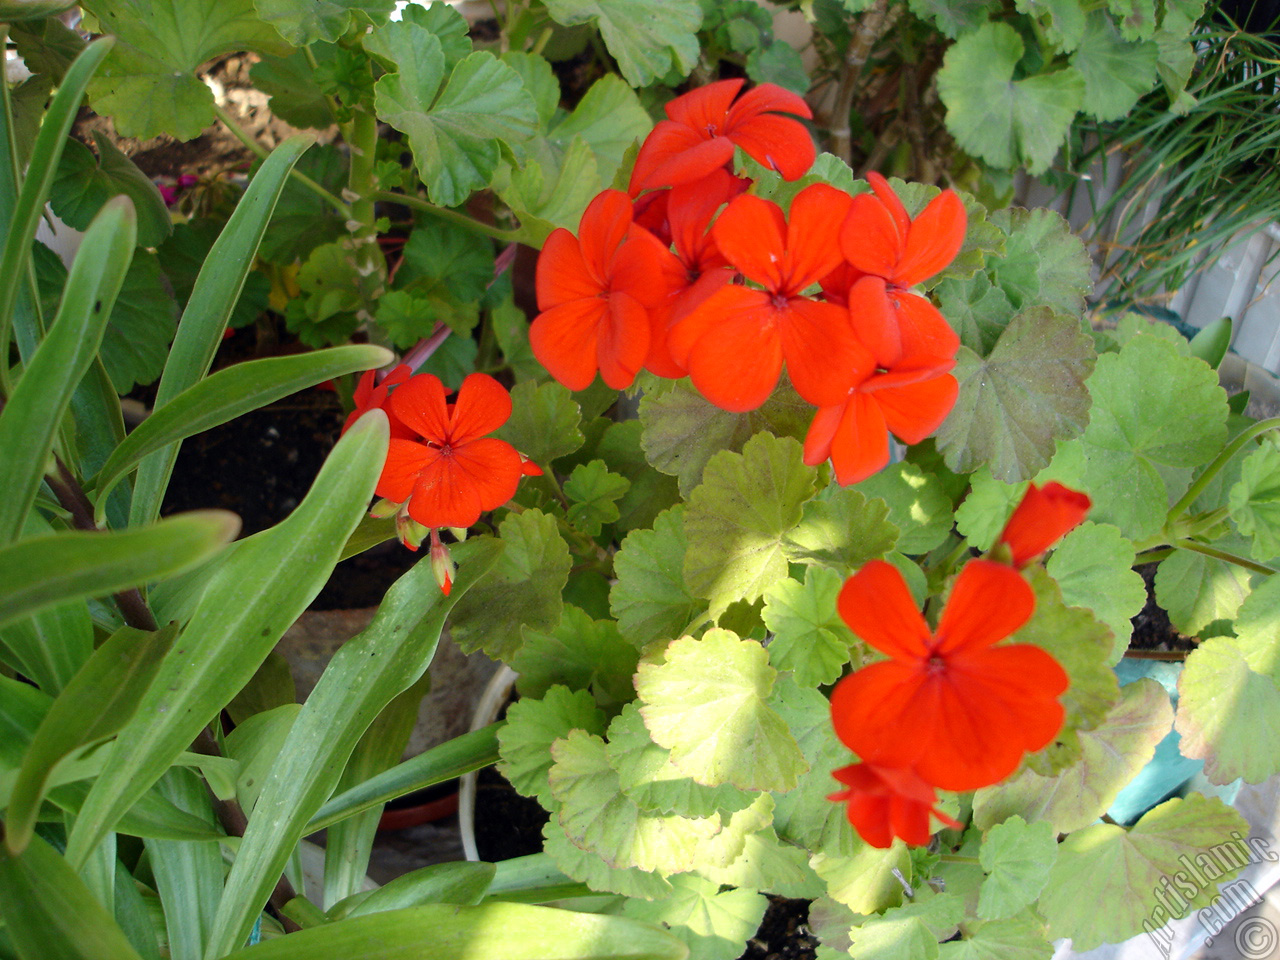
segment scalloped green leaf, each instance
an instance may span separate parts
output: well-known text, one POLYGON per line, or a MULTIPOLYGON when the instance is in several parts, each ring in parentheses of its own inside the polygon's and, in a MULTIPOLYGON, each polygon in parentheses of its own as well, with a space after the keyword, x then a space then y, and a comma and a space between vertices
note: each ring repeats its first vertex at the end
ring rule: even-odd
POLYGON ((542 699, 523 697, 509 706, 506 722, 497 734, 502 758, 497 769, 521 795, 535 797, 545 809, 554 809, 548 774, 552 766, 551 745, 574 730, 581 730, 591 734, 603 735, 606 728, 606 717, 586 690, 573 691, 563 685, 555 685, 546 691, 542 699))
POLYGON ((1155 87, 1159 80, 1157 71, 1158 45, 1150 39, 1132 42, 1133 37, 1123 38, 1111 17, 1104 11, 1095 9, 1089 13, 1083 35, 1077 48, 1071 55, 1071 63, 1085 79, 1085 95, 1082 110, 1101 121, 1118 120, 1126 116, 1142 96, 1155 87))
POLYGON ((137 243, 144 247, 158 247, 173 230, 172 219, 157 186, 101 131, 93 130, 97 154, 78 140, 70 139, 63 150, 56 178, 51 186, 49 201, 58 217, 75 229, 84 230, 105 201, 112 196, 124 193, 133 201, 137 220, 137 243))
POLYGON ((646 86, 673 73, 682 78, 688 75, 698 61, 699 47, 696 32, 702 21, 702 10, 697 0, 666 0, 658 7, 644 0, 546 0, 547 12, 553 20, 565 26, 594 22, 609 52, 614 58, 623 77, 635 88, 646 86))
POLYGON ((511 444, 532 461, 546 469, 552 461, 578 450, 585 440, 581 431, 582 412, 578 403, 566 388, 554 381, 538 384, 532 381, 525 381, 516 385, 511 392, 513 409, 511 418, 494 434, 511 444))
POLYGON ((834 485, 827 488, 816 498, 805 504, 800 523, 783 538, 783 546, 787 559, 792 562, 832 567, 849 575, 869 560, 882 557, 897 546, 898 528, 886 519, 891 508, 872 493, 852 488, 840 488, 834 485))
POLYGON ((741 855, 727 866, 722 867, 709 863, 699 863, 694 870, 701 876, 717 884, 766 891, 783 897, 812 900, 823 893, 825 889, 821 881, 808 865, 809 853, 799 847, 780 841, 772 828, 750 833, 745 839, 741 855))
POLYGON ((618 502, 619 518, 614 524, 614 529, 623 533, 640 528, 653 526, 658 514, 680 501, 677 480, 651 468, 646 460, 641 445, 643 430, 641 422, 635 419, 608 424, 594 452, 607 463, 611 470, 627 478, 631 485, 618 502))
POLYGON ((808 567, 803 584, 791 578, 781 580, 766 591, 762 614, 765 624, 774 635, 768 646, 769 661, 778 671, 790 671, 801 686, 814 687, 835 683, 852 656, 858 640, 836 613, 836 601, 844 581, 839 574, 827 568, 808 567))
POLYGON ((946 125, 963 149, 1000 169, 1023 165, 1034 175, 1043 172, 1053 160, 1084 97, 1084 81, 1078 71, 1070 67, 1014 80, 1015 70, 1025 51, 1024 44, 1014 28, 1004 23, 985 23, 950 46, 937 77, 939 92, 947 108, 946 125))
POLYGON ((1057 855, 1057 839, 1053 826, 1043 819, 1030 824, 1016 815, 991 828, 984 839, 979 854, 982 867, 987 874, 980 889, 978 916, 985 920, 1005 919, 1011 917, 1036 900, 1047 881, 1057 855))
POLYGON ((853 487, 869 498, 883 499, 889 508, 888 521, 899 529, 899 535, 892 547, 899 553, 915 555, 925 554, 941 544, 950 532, 954 521, 952 502, 943 485, 936 477, 925 473, 920 465, 900 460, 853 487))
POLYGON ((691 592, 708 600, 713 617, 738 600, 753 602, 774 582, 787 574, 788 556, 787 537, 802 520, 804 503, 813 495, 815 471, 803 463, 801 445, 795 440, 761 433, 746 442, 741 453, 722 451, 708 461, 701 483, 689 497, 683 524, 688 544, 684 564, 685 581, 691 592))
POLYGON ((808 771, 801 775, 796 788, 778 795, 774 821, 778 836, 784 841, 837 858, 854 854, 861 844, 847 818, 843 806, 826 798, 840 786, 832 776, 832 771, 853 761, 853 754, 837 740, 831 721, 829 702, 822 693, 812 688, 802 688, 784 675, 777 683, 772 703, 801 748, 808 771))
POLYGON ((522 649, 510 662, 518 674, 517 689, 522 697, 542 697, 553 684, 563 684, 573 690, 589 690, 599 703, 611 705, 628 701, 633 697, 632 679, 638 659, 637 648, 622 638, 615 621, 594 619, 574 605, 566 605, 560 623, 551 631, 525 630, 522 649))
POLYGON ((954 39, 980 27, 989 19, 991 12, 990 8, 980 0, 909 0, 909 5, 913 14, 923 19, 932 19, 947 37, 954 39))
POLYGON ((521 83, 520 75, 486 51, 473 53, 458 63, 444 81, 445 61, 439 38, 414 22, 403 21, 382 27, 366 41, 366 48, 396 63, 399 71, 382 76, 375 85, 375 102, 379 117, 408 136, 414 159, 432 202, 445 206, 458 206, 473 192, 490 184, 500 158, 500 142, 517 145, 535 135, 538 121, 535 103, 521 83))
POLYGON ((648 814, 621 791, 618 776, 608 762, 604 741, 579 729, 552 745, 553 765, 550 772, 551 791, 560 808, 557 818, 572 842, 600 856, 607 865, 616 869, 630 867, 667 874, 686 871, 697 861, 700 846, 722 829, 719 817, 698 819, 648 814))
POLYGON ((1112 804, 1120 792, 1153 757, 1158 743, 1169 733, 1174 715, 1166 690, 1152 679, 1144 678, 1122 687, 1119 700, 1091 730, 1080 731, 1081 757, 1075 763, 1051 777, 1042 776, 1027 768, 1002 783, 981 789, 974 795, 974 822, 984 830, 1016 814, 1033 823, 1041 821, 1051 823, 1057 833, 1071 833, 1096 821, 1112 804))
POLYGON ((649 392, 641 399, 639 415, 644 430, 642 446, 650 464, 659 471, 678 478, 680 493, 687 497, 701 481, 706 464, 716 453, 726 450, 740 451, 748 440, 758 432, 766 431, 780 437, 803 438, 812 417, 812 407, 803 401, 789 386, 780 386, 761 407, 748 413, 736 414, 721 410, 704 400, 688 380, 679 380, 665 389, 649 392))
POLYGON ((245 50, 281 54, 287 51, 276 31, 258 17, 252 0, 98 0, 83 5, 95 16, 103 33, 116 35, 117 45, 89 87, 89 98, 96 112, 111 116, 120 135, 147 139, 166 132, 182 140, 192 140, 215 121, 213 93, 195 73, 198 66, 220 55, 245 50))
POLYGON ((955 407, 937 433, 937 444, 951 470, 967 473, 985 464, 995 478, 1012 483, 1031 478, 1049 463, 1059 442, 1079 436, 1089 421, 1089 394, 1084 384, 1093 368, 1094 352, 1091 339, 1081 330, 1078 320, 1041 306, 1025 310, 1009 323, 986 360, 962 345, 953 373, 961 386, 955 407))
POLYGON ((1235 627, 1238 637, 1216 637, 1202 642, 1188 657, 1178 687, 1180 695, 1176 727, 1182 737, 1180 748, 1185 756, 1205 760, 1205 774, 1213 783, 1226 783, 1238 777, 1257 783, 1274 773, 1280 753, 1280 663, 1280 579, 1272 577, 1263 583, 1241 606, 1235 627))
POLYGON ((1270 444, 1264 444, 1249 454, 1242 464, 1240 480, 1230 488, 1229 497, 1230 515, 1240 533, 1251 538, 1250 555, 1257 560, 1264 561, 1280 555, 1280 450, 1270 444))
MULTIPOLYGON (((1232 845, 1231 834, 1248 835, 1249 826, 1242 816, 1218 799, 1193 794, 1184 799, 1167 800, 1146 814, 1129 830, 1105 822, 1074 832, 1061 845, 1058 858, 1038 906, 1048 921, 1051 937, 1071 937, 1073 948, 1084 952, 1104 943, 1118 943, 1141 933, 1160 907, 1163 914, 1168 908, 1159 896, 1164 890, 1161 882, 1185 869, 1181 861, 1223 844, 1232 845), (1092 891, 1089 897, 1079 895, 1085 889, 1092 891), (1108 905, 1106 910, 1097 909, 1099 902, 1108 905)), ((1192 892, 1186 909, 1205 906, 1218 894, 1215 884, 1207 883, 1192 892)), ((1239 869, 1229 869, 1220 879, 1231 879, 1239 869)), ((1248 853, 1240 853, 1241 864, 1248 853)))
POLYGON ((901 840, 896 839, 888 849, 877 848, 858 841, 855 849, 850 855, 834 856, 821 852, 814 855, 810 862, 811 866, 827 885, 829 897, 858 913, 868 915, 902 903, 903 887, 894 872, 906 877, 910 871, 910 850, 901 840))
POLYGON ((603 525, 616 521, 620 515, 617 503, 626 493, 630 486, 630 481, 620 475, 610 472, 605 461, 597 459, 575 467, 563 486, 563 491, 570 501, 567 516, 571 525, 591 536, 597 535, 603 525))
POLYGON ((626 639, 637 646, 659 639, 670 639, 683 635, 705 608, 705 604, 693 596, 685 585, 684 562, 687 545, 683 521, 685 506, 679 505, 659 514, 651 530, 637 530, 627 535, 614 558, 615 582, 610 591, 610 610, 617 619, 618 629, 626 639))
POLYGON ((355 23, 365 24, 371 22, 379 25, 385 23, 396 6, 395 0, 254 0, 254 4, 261 19, 275 28, 288 43, 297 46, 307 46, 318 40, 332 45, 355 23))
POLYGON ((694 817, 707 817, 717 813, 732 814, 750 805, 753 795, 730 784, 709 787, 698 783, 677 768, 671 760, 671 751, 654 743, 644 724, 638 704, 632 702, 609 724, 607 754, 611 766, 617 771, 621 789, 646 812, 694 817))
POLYGON ((1077 47, 1084 35, 1086 20, 1086 10, 1079 0, 1016 0, 1016 8, 1019 12, 1039 19, 1044 26, 1046 36, 1065 53, 1069 53, 1077 47))
POLYGON ((711 629, 700 639, 686 636, 668 645, 663 664, 642 663, 637 670, 636 688, 646 726, 655 742, 672 751, 671 760, 679 770, 708 787, 729 782, 745 790, 790 790, 807 767, 801 751, 781 717, 767 704, 777 673, 769 664, 767 651, 760 644, 723 629, 711 629))
POLYGON ((981 356, 987 355, 995 345, 1001 333, 1017 312, 1004 290, 993 282, 985 272, 978 272, 969 278, 945 278, 934 289, 940 310, 959 335, 963 345, 981 356))
MULTIPOLYGON (((1232 619, 1250 593, 1251 572, 1237 565, 1195 551, 1179 549, 1159 563, 1155 578, 1155 594, 1157 602, 1167 611, 1174 628, 1187 635, 1195 636, 1211 623, 1221 619, 1232 619)), ((1244 540, 1230 536, 1214 545, 1238 553, 1245 552, 1244 540)))
POLYGON ((573 879, 585 884, 593 890, 614 893, 630 898, 663 899, 672 893, 671 883, 661 874, 632 867, 614 868, 594 852, 578 846, 569 839, 556 819, 552 818, 544 827, 544 851, 561 871, 573 879))
POLYGON ((1086 297, 1092 288, 1092 262, 1082 241, 1072 231, 1069 223, 1054 211, 1042 208, 1033 209, 1008 208, 993 213, 990 220, 1008 234, 1003 254, 992 263, 996 279, 1016 309, 1021 310, 1034 306, 1048 307, 1056 312, 1078 317, 1085 308, 1086 297))
POLYGON ((768 903, 765 897, 750 889, 720 890, 719 885, 691 875, 672 877, 673 895, 661 901, 628 900, 622 907, 622 915, 654 924, 669 930, 689 947, 689 960, 736 960, 746 948, 747 940, 757 931, 768 903))
POLYGON ((1085 522, 1067 535, 1054 550, 1046 565, 1047 572, 1059 585, 1065 605, 1090 609, 1097 619, 1111 628, 1114 637, 1111 660, 1118 661, 1127 648, 1132 631, 1131 619, 1143 609, 1147 598, 1145 584, 1141 576, 1132 568, 1136 552, 1133 543, 1122 537, 1118 529, 1110 525, 1085 522))
MULTIPOLYGON (((500 524, 498 534, 505 547, 502 557, 489 573, 459 601, 451 622, 453 640, 467 653, 481 650, 494 659, 511 659, 523 644, 522 627, 546 631, 554 629, 561 619, 563 605, 561 592, 567 580, 571 562, 568 547, 560 535, 555 518, 535 509, 509 515, 500 524)), ((460 565, 467 555, 469 542, 451 548, 460 565)))
POLYGON ((1199 359, 1183 355, 1173 344, 1151 336, 1137 335, 1117 353, 1100 356, 1087 386, 1093 401, 1088 426, 1082 437, 1085 491, 1093 495, 1092 520, 1116 524, 1126 537, 1139 541, 1156 533, 1162 525, 1171 499, 1182 495, 1190 481, 1189 469, 1202 466, 1220 452, 1226 440, 1227 399, 1215 371, 1199 359))
POLYGON ((1010 484, 994 478, 986 467, 982 467, 973 473, 968 493, 955 511, 956 528, 972 547, 982 552, 991 549, 1027 488, 1029 480, 1010 484))
POLYGON ((1029 910, 1014 917, 972 925, 966 924, 968 935, 965 939, 941 943, 939 949, 939 960, 1050 960, 1054 952, 1054 944, 1046 937, 1045 925, 1029 910))
POLYGON ((1029 568, 1026 573, 1036 593, 1036 609, 1031 620, 1012 636, 1013 642, 1039 645, 1055 658, 1068 674, 1070 686, 1060 699, 1066 710, 1063 726, 1051 744, 1027 759, 1028 766, 1040 773, 1048 774, 1071 763, 1080 756, 1078 733, 1095 727, 1119 698, 1118 680, 1111 668, 1112 637, 1109 629, 1095 619, 1090 611, 1076 607, 1068 607, 1063 603, 1058 585, 1040 568, 1029 568))

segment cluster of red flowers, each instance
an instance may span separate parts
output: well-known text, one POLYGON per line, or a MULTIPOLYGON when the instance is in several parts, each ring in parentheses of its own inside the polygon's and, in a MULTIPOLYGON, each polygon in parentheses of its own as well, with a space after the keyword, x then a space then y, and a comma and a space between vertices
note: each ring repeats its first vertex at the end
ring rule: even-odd
POLYGON ((443 382, 432 374, 411 375, 410 367, 400 364, 377 384, 374 370, 363 374, 354 394, 355 408, 344 425, 343 433, 362 415, 373 409, 383 409, 391 422, 388 454, 375 491, 385 502, 374 511, 380 515, 396 515, 398 535, 409 549, 416 549, 429 530, 431 538, 431 558, 444 593, 449 593, 453 573, 447 550, 439 539, 439 527, 466 528, 476 523, 482 512, 495 509, 512 498, 522 475, 538 475, 543 472, 505 441, 487 436, 507 422, 513 409, 510 394, 496 380, 483 373, 467 375, 453 402, 448 402, 443 382))
POLYGON ((931 813, 950 828, 961 826, 936 808, 936 789, 967 791, 998 782, 1013 772, 1026 752, 1041 749, 1053 740, 1065 717, 1058 698, 1068 687, 1068 676, 1054 658, 1040 647, 1026 644, 996 645, 1029 622, 1035 607, 1034 592, 1018 571, 1080 522, 1091 505, 1088 497, 1054 482, 1042 488, 1032 485, 1006 525, 991 559, 971 559, 959 572, 935 631, 928 627, 897 568, 884 561, 870 561, 844 584, 838 600, 839 615, 860 638, 889 657, 844 677, 832 692, 831 709, 836 734, 862 761, 833 772, 846 787, 830 799, 848 802, 848 819, 867 843, 886 848, 896 836, 913 845, 929 842, 931 813))
POLYGON ((574 391, 586 388, 598 374, 615 390, 629 386, 641 369, 669 378, 687 376, 708 401, 728 411, 745 412, 760 406, 775 388, 784 365, 798 394, 818 409, 806 439, 803 456, 811 466, 830 459, 842 485, 862 480, 889 462, 888 432, 910 444, 935 432, 953 406, 958 388, 951 371, 959 339, 930 301, 909 289, 946 268, 961 247, 967 226, 963 205, 954 191, 943 191, 913 220, 883 176, 869 174, 872 192, 851 196, 827 184, 813 184, 797 193, 788 211, 748 192, 751 182, 732 174, 735 146, 791 181, 805 175, 815 160, 813 142, 798 118, 812 115, 801 97, 768 83, 737 97, 743 81, 726 79, 674 99, 639 151, 628 191, 605 190, 588 205, 576 235, 561 227, 550 235, 537 262, 538 315, 529 331, 534 354, 556 379, 574 391))

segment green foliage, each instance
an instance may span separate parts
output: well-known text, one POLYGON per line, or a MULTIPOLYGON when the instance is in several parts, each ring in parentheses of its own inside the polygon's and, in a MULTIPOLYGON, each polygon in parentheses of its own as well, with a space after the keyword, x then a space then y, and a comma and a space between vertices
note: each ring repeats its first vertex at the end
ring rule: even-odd
POLYGON ((1046 564, 1046 571, 1059 584, 1064 604, 1088 609, 1112 630, 1114 639, 1111 660, 1117 661, 1127 648, 1132 629, 1131 619, 1141 611, 1146 601, 1145 585, 1140 575, 1132 569, 1135 558, 1134 545, 1122 537, 1113 526, 1085 522, 1061 541, 1046 564))
POLYGON ((624 540, 613 562, 617 580, 610 592, 610 608, 624 637, 638 647, 657 639, 670 639, 683 635, 695 622, 695 618, 705 610, 705 604, 691 593, 685 583, 684 564, 687 547, 683 523, 684 507, 679 506, 663 512, 656 519, 652 530, 634 530, 624 540))
POLYGON ((690 495, 685 516, 685 532, 689 543, 684 562, 685 579, 691 591, 709 601, 713 616, 723 611, 735 600, 755 601, 769 585, 786 574, 787 555, 784 538, 802 521, 802 505, 813 494, 813 471, 802 463, 800 445, 792 440, 761 433, 746 443, 741 454, 726 450, 712 457, 705 468, 702 484, 690 495))
POLYGON ((577 466, 564 484, 564 493, 569 498, 568 519, 572 526, 592 536, 599 534, 602 525, 616 521, 620 515, 617 502, 629 489, 630 483, 627 479, 609 471, 604 460, 593 460, 588 463, 577 466))
POLYGON ((980 860, 987 877, 982 884, 977 912, 983 920, 997 920, 1011 917, 1036 900, 1047 881, 1058 852, 1056 837, 1052 825, 1042 820, 1029 825, 1016 815, 989 830, 981 847, 980 860))
POLYGON ((873 495, 860 489, 828 487, 820 497, 816 497, 805 504, 800 522, 783 539, 783 549, 788 560, 798 563, 823 565, 851 574, 870 559, 879 558, 895 547, 897 538, 894 525, 886 520, 888 508, 881 499, 868 499, 873 495))
POLYGON ((546 0, 547 11, 553 20, 567 26, 589 22, 594 23, 610 53, 616 60, 623 77, 633 86, 644 86, 672 73, 682 78, 691 71, 698 57, 698 44, 695 33, 703 18, 697 0, 671 0, 656 8, 640 0, 546 0))
POLYGON ((779 671, 791 671, 799 685, 813 687, 834 683, 850 659, 857 639, 836 613, 836 599, 843 582, 838 574, 827 568, 808 567, 803 584, 789 578, 781 580, 765 593, 764 620, 773 636, 768 648, 770 663, 779 671))
POLYGON ((523 699, 511 705, 508 712, 508 722, 499 733, 499 743, 503 759, 498 769, 521 795, 536 797, 543 806, 549 809, 554 809, 548 777, 552 764, 550 749, 554 741, 568 736, 571 731, 578 730, 602 736, 606 728, 605 717, 586 690, 571 691, 568 687, 556 684, 545 690, 542 699, 523 699))
POLYGON ((83 230, 106 201, 114 195, 124 194, 132 200, 138 219, 138 244, 144 247, 158 247, 172 231, 173 224, 158 187, 113 143, 99 131, 94 131, 95 155, 88 147, 76 140, 69 141, 63 152, 57 177, 52 184, 50 202, 57 216, 73 228, 83 230))
POLYGON ((562 684, 575 691, 590 691, 599 703, 610 706, 630 700, 633 694, 631 679, 635 671, 638 655, 636 648, 623 639, 615 622, 611 620, 595 620, 577 607, 566 605, 559 625, 552 631, 525 630, 523 646, 510 662, 519 675, 517 687, 522 697, 543 696, 553 684, 562 684))

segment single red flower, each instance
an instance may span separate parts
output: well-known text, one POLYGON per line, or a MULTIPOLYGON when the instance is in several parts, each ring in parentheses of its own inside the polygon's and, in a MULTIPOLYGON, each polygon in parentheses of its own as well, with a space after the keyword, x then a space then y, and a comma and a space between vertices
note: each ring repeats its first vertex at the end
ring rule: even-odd
POLYGON ((792 384, 805 400, 819 406, 841 402, 853 382, 869 373, 870 355, 857 343, 845 309, 804 296, 803 292, 839 265, 840 255, 834 241, 850 199, 847 194, 825 184, 813 184, 795 196, 788 219, 776 204, 748 194, 735 198, 714 222, 710 232, 720 253, 746 278, 764 287, 763 291, 736 284, 723 285, 683 318, 674 322, 668 340, 673 361, 687 369, 694 384, 710 402, 728 411, 743 412, 759 407, 775 388, 785 361, 792 384))
POLYGON ((404 383, 410 378, 412 371, 410 367, 400 363, 378 382, 376 370, 365 371, 358 382, 353 395, 354 409, 347 418, 341 430, 342 435, 365 413, 373 409, 383 409, 388 415, 392 437, 411 438, 416 435, 388 410, 387 400, 391 389, 404 383))
POLYGON ((856 366, 860 378, 841 401, 818 409, 804 441, 804 463, 815 466, 830 458, 838 484, 849 485, 862 481, 884 467, 889 461, 889 431, 907 444, 918 443, 936 431, 953 407, 958 395, 958 383, 949 373, 955 362, 932 357, 906 358, 889 370, 878 368, 869 351, 860 345, 863 356, 856 366))
POLYGON ((561 227, 550 234, 537 261, 536 285, 539 313, 530 329, 530 343, 535 356, 556 379, 571 390, 583 390, 594 380, 597 369, 608 386, 620 390, 630 385, 650 354, 650 311, 660 305, 675 281, 672 255, 649 232, 632 224, 632 205, 626 193, 606 189, 591 202, 581 218, 578 237, 561 227))
POLYGON ((1091 506, 1091 500, 1086 494, 1072 490, 1054 480, 1041 487, 1031 483, 1011 516, 999 538, 999 542, 1010 546, 1013 566, 1021 568, 1054 545, 1059 539, 1082 522, 1091 506))
POLYGON ((1051 742, 1063 723, 1064 709, 1056 698, 1068 688, 1068 675, 1052 656, 1037 646, 1022 644, 994 646, 1024 625, 1034 612, 1034 593, 1013 568, 986 560, 970 560, 957 577, 935 632, 929 629, 899 571, 886 561, 872 560, 846 582, 838 598, 838 613, 857 636, 889 657, 842 678, 830 697, 833 721, 838 737, 867 763, 913 768, 926 783, 947 790, 970 790, 995 783, 1013 772, 1025 751, 1039 750, 1051 742))
POLYGON ((832 777, 846 785, 845 789, 829 795, 828 799, 839 802, 847 801, 847 817, 863 840, 876 848, 889 848, 896 837, 911 845, 921 846, 929 843, 932 833, 930 826, 931 814, 953 829, 960 829, 962 825, 937 808, 935 788, 924 781, 912 769, 880 766, 867 763, 857 763, 832 771, 832 777))
POLYGON ((509 393, 495 380, 482 372, 467 375, 453 403, 447 403, 444 385, 432 374, 418 374, 396 389, 390 399, 391 412, 423 440, 391 439, 387 459, 375 491, 378 496, 403 505, 411 519, 428 528, 472 526, 484 511, 494 509, 512 499, 523 471, 521 456, 508 442, 485 436, 504 424, 513 410, 509 393))
POLYGON ((796 180, 810 169, 817 154, 811 137, 802 123, 782 113, 811 119, 812 113, 802 97, 769 82, 758 85, 733 102, 744 82, 740 78, 706 84, 670 101, 665 108, 668 119, 658 122, 640 147, 629 183, 629 192, 634 197, 644 190, 696 181, 731 162, 737 145, 758 162, 777 171, 787 180, 796 180))
POLYGON ((913 220, 885 178, 873 171, 866 176, 874 192, 854 195, 841 235, 841 248, 847 261, 861 272, 877 276, 900 288, 915 286, 939 272, 952 262, 964 241, 967 219, 962 201, 953 190, 943 190, 913 220))

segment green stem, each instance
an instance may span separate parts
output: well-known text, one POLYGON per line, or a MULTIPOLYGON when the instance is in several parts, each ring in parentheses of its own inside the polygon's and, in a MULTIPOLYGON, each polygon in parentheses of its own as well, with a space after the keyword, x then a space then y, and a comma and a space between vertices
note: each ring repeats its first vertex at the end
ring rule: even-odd
POLYGON ((1254 572, 1270 575, 1274 575, 1277 571, 1270 567, 1247 559, 1223 550, 1196 541, 1184 539, 1177 539, 1172 542, 1175 547, 1208 556, 1221 561, 1231 563, 1254 572))
POLYGON ((1135 555, 1134 566, 1155 562, 1165 559, 1173 554, 1175 550, 1169 547, 1161 547, 1159 548, 1143 551, 1135 555))
POLYGON ((376 191, 371 199, 403 205, 439 218, 503 242, 516 242, 520 235, 515 231, 505 231, 482 223, 466 215, 451 209, 438 206, 416 196, 385 191, 376 191))
POLYGON ((553 31, 551 27, 547 26, 543 30, 531 50, 529 51, 531 55, 537 56, 541 54, 546 45, 553 35, 553 31))
MULTIPOLYGON (((326 93, 323 96, 329 112, 334 123, 340 123, 339 116, 340 111, 336 99, 331 95, 326 93)), ((301 48, 312 72, 318 74, 320 68, 317 60, 311 47, 308 45, 301 48)))
POLYGON ((300 929, 304 929, 321 926, 329 921, 323 911, 322 911, 303 896, 297 896, 284 904, 280 909, 281 915, 296 923, 300 929))
POLYGON ((1271 418, 1256 423, 1244 431, 1227 445, 1219 455, 1209 465, 1204 472, 1190 487, 1179 501, 1171 508, 1165 525, 1167 530, 1185 512, 1236 453, 1247 443, 1270 430, 1280 428, 1280 418, 1271 418))
MULTIPOLYGON (((216 115, 239 140, 258 157, 265 160, 269 155, 270 151, 244 130, 224 108, 215 103, 214 110, 216 115)), ((290 169, 290 176, 315 193, 328 203, 346 220, 351 218, 351 207, 308 176, 300 172, 295 167, 290 169)))
MULTIPOLYGON (((357 269, 362 276, 378 277, 380 281, 369 295, 374 301, 384 293, 387 273, 386 260, 378 247, 375 204, 373 196, 377 188, 376 161, 378 129, 376 116, 367 110, 357 110, 353 115, 348 143, 350 148, 350 165, 347 195, 351 197, 351 215, 347 225, 352 231, 357 269)), ((366 311, 361 311, 362 318, 370 319, 366 311)))

